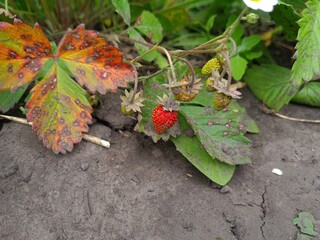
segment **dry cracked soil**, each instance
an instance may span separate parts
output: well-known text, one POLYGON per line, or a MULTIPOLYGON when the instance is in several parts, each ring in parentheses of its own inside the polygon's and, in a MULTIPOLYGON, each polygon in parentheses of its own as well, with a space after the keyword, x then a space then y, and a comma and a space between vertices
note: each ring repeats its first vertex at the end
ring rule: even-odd
MULTIPOLYGON (((95 114, 98 121, 91 126, 90 133, 110 141, 112 148, 106 149, 84 141, 77 145, 72 153, 65 155, 56 155, 43 147, 29 127, 15 123, 0 121, 0 240, 9 240, 142 240, 284 240, 295 239, 297 228, 290 222, 301 211, 310 211, 316 219, 320 219, 319 201, 320 197, 320 140, 319 125, 288 121, 262 113, 259 108, 261 104, 246 90, 240 104, 246 107, 250 116, 256 121, 261 133, 247 136, 253 141, 252 164, 238 167, 233 178, 227 186, 222 188, 212 183, 185 159, 170 142, 161 142, 154 144, 150 139, 132 131, 133 120, 122 116, 119 111, 118 95, 106 94, 103 104, 95 114), (274 167, 283 170, 283 176, 278 176, 271 172, 274 167)), ((281 110, 287 115, 312 119, 319 119, 319 109, 310 108, 296 105, 290 105, 281 110)))

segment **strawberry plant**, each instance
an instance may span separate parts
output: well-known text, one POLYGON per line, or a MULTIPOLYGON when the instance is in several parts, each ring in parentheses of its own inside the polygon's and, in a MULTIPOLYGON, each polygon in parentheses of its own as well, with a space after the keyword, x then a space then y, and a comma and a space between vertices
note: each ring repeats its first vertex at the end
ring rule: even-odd
POLYGON ((26 106, 27 110, 27 119, 43 144, 57 153, 65 153, 72 150, 74 144, 80 142, 88 128, 91 118, 92 107, 90 103, 91 95, 97 93, 104 94, 108 91, 116 91, 120 88, 126 88, 121 98, 121 111, 126 115, 133 115, 137 121, 135 130, 151 137, 155 143, 160 140, 173 142, 178 150, 197 168, 211 180, 223 186, 232 178, 237 165, 250 163, 250 141, 244 134, 249 133, 257 133, 258 129, 253 120, 247 117, 245 109, 235 102, 243 96, 239 89, 246 83, 255 95, 269 107, 277 111, 290 101, 319 106, 318 83, 312 81, 318 77, 317 50, 314 46, 319 46, 316 30, 312 32, 310 26, 317 26, 317 21, 320 10, 318 2, 309 0, 305 11, 299 3, 287 1, 254 1, 250 0, 225 2, 221 0, 209 5, 207 1, 157 1, 145 2, 142 8, 140 1, 111 1, 118 17, 112 22, 112 30, 121 30, 119 34, 106 30, 99 35, 94 31, 85 29, 82 24, 73 30, 68 30, 57 46, 47 39, 38 25, 32 27, 15 19, 13 24, 2 22, 0 26, 0 48, 2 52, 0 59, 0 110, 5 113, 32 87, 26 106), (292 41, 299 28, 296 61, 291 70, 275 65, 267 49, 277 34, 283 34, 287 41, 292 41), (107 38, 115 43, 120 42, 125 43, 136 50, 132 60, 125 62, 119 50, 108 42, 107 38), (267 21, 273 28, 260 33, 255 29, 254 24, 261 24, 260 28, 266 28, 256 12, 249 12, 249 8, 267 12, 263 16, 273 17, 274 22, 267 21), (229 15, 234 9, 238 10, 238 15, 229 15), (133 88, 127 83, 135 80, 133 88), (302 17, 298 24, 294 22, 302 17))

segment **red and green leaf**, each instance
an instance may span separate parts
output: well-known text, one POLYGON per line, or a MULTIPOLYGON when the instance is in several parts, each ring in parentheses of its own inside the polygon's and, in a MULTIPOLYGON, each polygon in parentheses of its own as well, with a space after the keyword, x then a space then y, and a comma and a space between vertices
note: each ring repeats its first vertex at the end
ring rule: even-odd
POLYGON ((74 30, 69 29, 61 41, 58 47, 57 52, 58 57, 62 61, 72 74, 72 75, 82 87, 84 84, 88 90, 92 93, 97 91, 102 94, 104 94, 108 91, 116 91, 118 87, 126 87, 128 82, 134 78, 132 67, 128 64, 122 62, 122 56, 120 52, 116 47, 109 45, 105 39, 98 37, 98 33, 95 31, 91 31, 85 30, 84 26, 82 23, 74 30))
POLYGON ((38 73, 46 62, 53 57, 49 40, 46 37, 37 23, 32 27, 24 23, 19 20, 15 19, 13 25, 5 22, 0 22, 0 87, 0 91, 9 90, 14 91, 29 84, 38 73))
POLYGON ((0 70, 0 85, 0 92, 7 90, 14 91, 31 83, 43 68, 46 72, 41 81, 31 90, 32 95, 26 106, 28 109, 27 120, 33 123, 33 129, 46 147, 50 148, 56 153, 65 153, 72 150, 74 144, 80 142, 84 132, 88 132, 88 125, 91 121, 92 108, 88 100, 89 94, 79 86, 84 86, 92 93, 98 92, 103 94, 109 91, 116 91, 118 87, 125 87, 134 76, 134 71, 131 65, 123 62, 121 53, 117 48, 109 44, 107 40, 99 37, 96 31, 85 30, 83 23, 74 30, 68 30, 58 46, 56 53, 52 53, 50 43, 37 24, 33 28, 16 19, 13 25, 6 23, 0 23, 0 70))

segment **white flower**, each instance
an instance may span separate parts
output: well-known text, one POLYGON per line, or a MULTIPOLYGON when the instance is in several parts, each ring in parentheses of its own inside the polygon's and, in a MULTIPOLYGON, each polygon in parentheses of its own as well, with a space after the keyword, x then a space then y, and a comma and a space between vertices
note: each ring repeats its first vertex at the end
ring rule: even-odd
POLYGON ((272 12, 275 5, 277 5, 278 1, 279 0, 243 0, 243 1, 248 7, 253 9, 256 10, 260 9, 261 10, 267 12, 272 12))

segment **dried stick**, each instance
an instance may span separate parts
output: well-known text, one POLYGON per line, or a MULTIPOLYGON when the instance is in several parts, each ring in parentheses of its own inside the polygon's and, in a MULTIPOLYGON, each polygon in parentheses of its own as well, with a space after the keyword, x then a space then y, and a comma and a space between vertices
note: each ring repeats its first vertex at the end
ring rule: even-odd
MULTIPOLYGON (((83 134, 83 139, 89 142, 91 142, 98 145, 102 146, 106 148, 110 148, 110 142, 107 141, 91 135, 87 134, 83 134)), ((0 113, 0 118, 1 118, 16 122, 23 124, 32 126, 32 124, 31 122, 27 122, 27 120, 22 118, 11 116, 5 115, 1 115, 0 113)))

